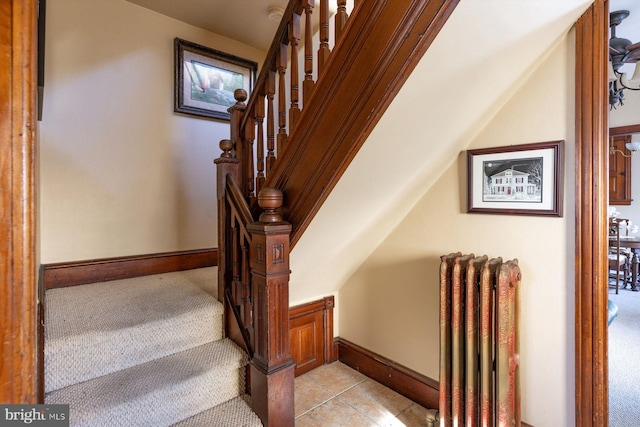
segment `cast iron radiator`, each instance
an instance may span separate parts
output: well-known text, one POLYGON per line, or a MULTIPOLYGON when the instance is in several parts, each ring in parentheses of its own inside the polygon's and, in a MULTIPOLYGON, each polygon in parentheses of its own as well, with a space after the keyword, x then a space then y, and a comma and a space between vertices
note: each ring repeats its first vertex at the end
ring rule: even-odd
POLYGON ((440 384, 439 415, 441 427, 460 426, 471 427, 520 426, 519 360, 519 290, 521 275, 517 259, 503 262, 501 258, 476 257, 472 254, 453 253, 441 257, 440 284, 440 384))

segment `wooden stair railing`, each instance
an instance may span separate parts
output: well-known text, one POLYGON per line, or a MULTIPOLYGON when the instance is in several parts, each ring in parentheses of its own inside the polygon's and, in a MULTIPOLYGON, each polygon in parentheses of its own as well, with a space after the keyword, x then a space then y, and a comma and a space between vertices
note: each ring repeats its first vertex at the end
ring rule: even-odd
POLYGON ((349 17, 346 8, 347 0, 331 0, 338 10, 333 18, 335 44, 330 41, 329 0, 320 0, 317 39, 314 46, 314 0, 290 0, 250 98, 242 88, 234 93, 236 104, 230 108, 230 139, 221 141, 222 156, 217 160, 219 241, 219 298, 225 300, 227 334, 248 351, 251 358, 250 388, 253 408, 267 426, 293 426, 293 369, 288 340, 288 303, 289 253, 374 127, 460 0, 357 0, 349 17), (266 208, 259 221, 254 221, 266 208))
POLYGON ((284 218, 292 224, 291 248, 295 245, 384 112, 409 76, 460 0, 373 0, 357 2, 349 17, 345 8, 346 0, 334 0, 338 11, 334 17, 336 43, 331 47, 328 43, 328 0, 320 0, 319 49, 314 57, 311 21, 314 0, 292 0, 288 6, 250 98, 241 90, 236 92, 236 105, 231 108, 231 140, 241 164, 240 185, 255 215, 255 194, 264 186, 277 188, 284 192, 284 218), (300 20, 304 16, 304 37, 300 32, 300 20), (302 61, 303 76, 298 75, 300 57, 302 61), (299 98, 300 80, 302 84, 302 105, 299 98))
POLYGON ((218 296, 225 303, 225 329, 228 336, 248 352, 250 358, 248 387, 252 396, 251 405, 265 426, 294 426, 294 374, 295 364, 291 357, 289 345, 289 301, 288 297, 290 224, 283 221, 278 211, 282 205, 282 193, 277 189, 263 188, 258 195, 257 204, 264 211, 255 222, 238 183, 239 161, 230 154, 233 146, 229 140, 222 140, 220 147, 224 153, 215 161, 217 165, 219 220, 218 296))
MULTIPOLYGON (((313 18, 315 0, 290 0, 258 77, 251 97, 246 104, 247 92, 241 89, 234 94, 238 103, 231 109, 231 139, 237 151, 237 156, 241 161, 241 178, 240 185, 251 206, 255 208, 255 196, 261 189, 269 172, 274 166, 278 155, 283 152, 288 143, 290 131, 296 127, 302 111, 302 106, 308 103, 313 93, 316 82, 313 78, 322 74, 331 54, 330 37, 329 6, 330 0, 320 0, 317 39, 314 44, 314 28, 316 24, 313 18), (315 44, 319 46, 314 56, 315 44)), ((348 19, 347 0, 331 0, 337 11, 334 17, 334 40, 338 40, 342 37, 348 19)))

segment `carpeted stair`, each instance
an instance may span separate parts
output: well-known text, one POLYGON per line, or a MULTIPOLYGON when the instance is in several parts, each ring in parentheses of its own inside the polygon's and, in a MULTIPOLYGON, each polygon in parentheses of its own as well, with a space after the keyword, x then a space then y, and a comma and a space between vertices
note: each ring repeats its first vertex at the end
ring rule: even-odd
POLYGON ((46 292, 45 332, 45 402, 49 404, 69 404, 71 426, 261 426, 260 421, 250 408, 244 395, 247 355, 229 339, 223 339, 222 306, 215 297, 217 273, 215 267, 50 290, 46 292))

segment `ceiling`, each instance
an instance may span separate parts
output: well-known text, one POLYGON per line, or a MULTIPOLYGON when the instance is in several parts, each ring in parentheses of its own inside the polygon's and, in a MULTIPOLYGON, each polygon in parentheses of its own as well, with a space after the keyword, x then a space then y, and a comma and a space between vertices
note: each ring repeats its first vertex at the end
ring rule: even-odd
MULTIPOLYGON (((172 0, 126 0, 132 3, 189 24, 241 42, 250 46, 264 50, 268 50, 279 23, 269 18, 269 10, 273 8, 285 9, 289 0, 183 0, 179 2, 172 0)), ((617 35, 628 39, 633 43, 640 41, 640 0, 610 0, 610 10, 630 10, 630 16, 621 23, 617 30, 617 35)), ((633 73, 633 64, 625 64, 622 71, 629 73, 633 73)), ((348 1, 350 7, 353 1, 348 1)), ((317 18, 317 11, 313 16, 317 18)))
POLYGON ((268 50, 280 22, 271 20, 269 16, 269 8, 278 7, 284 10, 288 4, 288 0, 181 0, 126 0, 132 3, 184 22, 263 50, 268 50))

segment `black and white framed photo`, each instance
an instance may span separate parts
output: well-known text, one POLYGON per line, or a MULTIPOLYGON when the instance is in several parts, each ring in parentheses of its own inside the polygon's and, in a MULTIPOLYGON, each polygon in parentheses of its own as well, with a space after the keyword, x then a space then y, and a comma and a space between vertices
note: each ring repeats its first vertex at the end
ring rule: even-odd
POLYGON ((467 197, 468 203, 467 212, 476 213, 551 216, 562 217, 563 183, 563 155, 564 141, 545 142, 471 150, 467 151, 467 197))
POLYGON ((239 88, 243 88, 250 97, 257 72, 257 63, 194 43, 176 37, 174 44, 175 66, 174 112, 223 120, 229 120, 228 108, 235 104, 234 91, 239 88))

